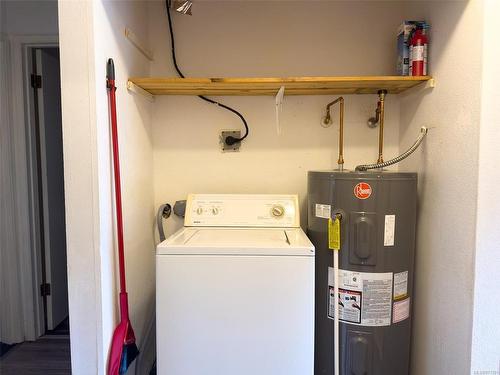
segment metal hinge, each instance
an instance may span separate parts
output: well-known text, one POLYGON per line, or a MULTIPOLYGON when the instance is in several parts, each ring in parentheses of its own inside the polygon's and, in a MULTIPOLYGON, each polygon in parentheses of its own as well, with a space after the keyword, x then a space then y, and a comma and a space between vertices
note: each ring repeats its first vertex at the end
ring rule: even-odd
POLYGON ((42 88, 42 76, 40 75, 31 74, 31 86, 36 89, 41 88, 42 88))
POLYGON ((51 285, 48 283, 43 283, 45 284, 41 284, 40 287, 41 296, 43 297, 51 295, 51 285))

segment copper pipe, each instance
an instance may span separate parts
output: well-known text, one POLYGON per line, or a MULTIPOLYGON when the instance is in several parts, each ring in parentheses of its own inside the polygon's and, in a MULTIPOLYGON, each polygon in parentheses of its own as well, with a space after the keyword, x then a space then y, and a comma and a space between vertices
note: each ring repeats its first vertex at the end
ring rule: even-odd
POLYGON ((380 114, 379 123, 379 153, 377 163, 383 163, 383 154, 384 132, 384 109, 385 95, 387 94, 387 90, 380 90, 378 91, 379 99, 379 108, 378 110, 380 114))
POLYGON ((344 158, 343 151, 344 125, 343 127, 344 117, 344 97, 339 97, 333 101, 328 104, 326 108, 327 113, 324 122, 329 124, 331 120, 330 113, 330 107, 337 103, 340 103, 339 122, 339 149, 338 162, 339 170, 343 170, 344 158))

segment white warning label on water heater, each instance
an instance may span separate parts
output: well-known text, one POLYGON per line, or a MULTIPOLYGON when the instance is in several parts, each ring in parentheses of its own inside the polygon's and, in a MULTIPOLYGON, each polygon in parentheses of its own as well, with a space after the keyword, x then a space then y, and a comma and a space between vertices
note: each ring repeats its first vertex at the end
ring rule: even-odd
POLYGON ((328 274, 328 289, 329 293, 328 316, 332 320, 334 317, 335 302, 337 301, 339 312, 339 320, 347 323, 365 326, 387 326, 391 324, 392 295, 393 277, 393 273, 366 273, 343 270, 339 269, 339 293, 336 299, 334 293, 334 272, 333 268, 329 267, 328 274))
POLYGON ((384 236, 384 246, 394 246, 395 226, 395 215, 385 215, 384 236))
POLYGON ((410 312, 410 298, 406 298, 405 300, 399 301, 394 302, 393 309, 393 323, 397 323, 406 319, 409 318, 410 312))
POLYGON ((394 273, 394 289, 393 296, 395 300, 401 299, 407 296, 408 290, 408 271, 402 271, 404 272, 394 273))
MULTIPOLYGON (((362 292, 357 291, 353 291, 339 288, 338 302, 339 308, 339 320, 347 322, 357 323, 361 323, 361 304, 362 292)), ((328 314, 329 318, 334 319, 335 300, 334 297, 334 286, 329 286, 330 297, 329 310, 328 314)))
POLYGON ((316 204, 315 207, 315 216, 321 218, 329 219, 331 214, 331 207, 330 205, 322 204, 316 204))

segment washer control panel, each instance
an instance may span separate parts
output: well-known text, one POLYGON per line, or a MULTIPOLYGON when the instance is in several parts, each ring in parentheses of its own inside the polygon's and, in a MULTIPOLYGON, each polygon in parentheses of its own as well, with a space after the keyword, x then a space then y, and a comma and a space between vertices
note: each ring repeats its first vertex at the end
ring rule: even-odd
POLYGON ((226 227, 230 226, 241 227, 299 227, 300 223, 298 201, 298 195, 271 195, 249 194, 190 194, 187 200, 185 221, 184 226, 215 226, 226 227))

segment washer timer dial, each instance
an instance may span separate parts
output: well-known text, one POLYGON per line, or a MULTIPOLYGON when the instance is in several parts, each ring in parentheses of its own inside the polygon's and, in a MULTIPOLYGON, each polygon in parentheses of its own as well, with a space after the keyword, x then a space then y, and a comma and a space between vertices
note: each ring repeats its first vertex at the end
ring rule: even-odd
POLYGON ((284 216, 285 212, 285 208, 281 205, 274 205, 271 209, 271 213, 273 217, 278 218, 280 218, 284 216))

